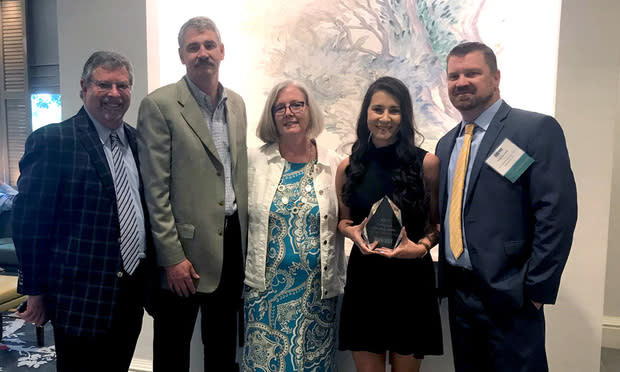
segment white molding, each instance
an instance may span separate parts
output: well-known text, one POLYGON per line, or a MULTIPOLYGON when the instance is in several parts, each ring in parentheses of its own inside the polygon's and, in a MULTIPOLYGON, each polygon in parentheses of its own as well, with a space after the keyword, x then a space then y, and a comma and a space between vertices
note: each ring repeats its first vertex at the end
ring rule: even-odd
POLYGON ((153 360, 145 359, 134 358, 132 361, 131 366, 130 364, 129 372, 152 372, 153 368, 152 367, 153 362, 151 361, 153 360))
POLYGON ((608 348, 620 349, 620 317, 610 316, 603 316, 602 335, 602 346, 608 348))

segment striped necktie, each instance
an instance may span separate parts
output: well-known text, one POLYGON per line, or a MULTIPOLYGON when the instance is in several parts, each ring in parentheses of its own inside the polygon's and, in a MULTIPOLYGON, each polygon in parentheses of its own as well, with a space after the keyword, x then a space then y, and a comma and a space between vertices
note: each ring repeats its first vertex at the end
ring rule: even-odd
POLYGON ((455 258, 458 259, 463 252, 462 227, 462 204, 465 178, 466 178, 472 136, 475 125, 474 123, 468 123, 465 127, 465 133, 462 147, 458 157, 452 185, 449 214, 449 224, 450 246, 455 258))
POLYGON ((114 169, 115 175, 114 179, 120 230, 120 249, 124 270, 130 275, 134 272, 139 263, 139 237, 136 214, 134 210, 130 186, 126 171, 121 148, 122 144, 116 131, 112 131, 110 135, 111 145, 111 150, 113 157, 114 169))

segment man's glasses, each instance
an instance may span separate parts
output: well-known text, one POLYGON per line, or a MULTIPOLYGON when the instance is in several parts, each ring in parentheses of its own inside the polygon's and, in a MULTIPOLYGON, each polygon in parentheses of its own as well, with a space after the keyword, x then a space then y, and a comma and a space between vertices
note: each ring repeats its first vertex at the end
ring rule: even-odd
POLYGON ((127 82, 120 82, 106 81, 94 80, 93 83, 100 91, 108 92, 112 90, 115 85, 118 91, 123 92, 130 90, 131 88, 130 84, 127 82))
POLYGON ((292 114, 298 114, 303 112, 305 108, 306 103, 302 101, 294 101, 287 105, 285 104, 279 104, 272 107, 272 114, 277 117, 284 117, 286 114, 286 109, 288 108, 292 114))

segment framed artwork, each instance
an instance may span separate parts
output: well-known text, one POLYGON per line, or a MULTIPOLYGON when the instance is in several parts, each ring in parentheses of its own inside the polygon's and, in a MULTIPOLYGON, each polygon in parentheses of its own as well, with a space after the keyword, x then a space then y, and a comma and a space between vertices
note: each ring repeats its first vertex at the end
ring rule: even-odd
POLYGON ((186 19, 202 14, 213 19, 220 30, 226 53, 220 72, 220 82, 242 95, 248 108, 249 146, 261 144, 253 135, 267 92, 278 82, 289 79, 303 82, 312 91, 325 116, 326 128, 324 135, 333 148, 346 154, 355 137, 355 126, 362 98, 368 86, 378 77, 388 75, 401 79, 409 88, 412 96, 416 123, 425 138, 422 147, 432 151, 437 140, 460 120, 460 116, 448 100, 445 70, 447 53, 456 45, 464 41, 482 41, 495 50, 502 75, 501 94, 511 105, 553 114, 561 0, 544 1, 526 0, 517 2, 497 0, 232 0, 212 3, 184 0, 169 1, 159 0, 160 80, 162 84, 175 82, 185 73, 177 54, 177 32, 186 19))

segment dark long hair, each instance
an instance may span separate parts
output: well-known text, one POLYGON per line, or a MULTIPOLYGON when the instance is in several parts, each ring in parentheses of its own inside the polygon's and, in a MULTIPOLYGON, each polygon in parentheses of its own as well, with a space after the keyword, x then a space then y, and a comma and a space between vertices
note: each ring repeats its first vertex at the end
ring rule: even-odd
POLYGON ((357 123, 357 138, 353 146, 349 164, 345 171, 346 181, 343 187, 343 199, 346 205, 350 206, 351 196, 354 190, 361 182, 366 170, 369 161, 368 154, 371 139, 368 127, 368 109, 373 95, 379 91, 387 92, 400 103, 401 121, 397 135, 396 146, 397 159, 395 159, 396 166, 392 175, 392 182, 394 186, 394 192, 392 196, 397 205, 413 208, 413 212, 424 212, 426 205, 425 195, 422 182, 421 161, 416 158, 416 135, 422 138, 421 134, 417 131, 413 115, 412 101, 408 88, 398 79, 386 76, 380 78, 371 84, 366 93, 363 101, 357 123))

